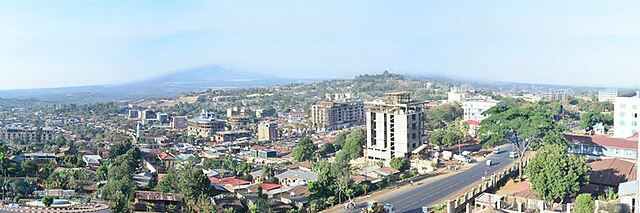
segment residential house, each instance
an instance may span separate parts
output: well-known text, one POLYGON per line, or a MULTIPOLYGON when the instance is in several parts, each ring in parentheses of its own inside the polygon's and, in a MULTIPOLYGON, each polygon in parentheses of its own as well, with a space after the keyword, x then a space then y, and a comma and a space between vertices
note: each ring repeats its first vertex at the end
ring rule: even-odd
POLYGON ((134 211, 148 211, 147 204, 152 204, 155 212, 170 212, 169 210, 173 208, 175 211, 173 212, 182 212, 182 196, 178 194, 172 193, 167 193, 151 191, 136 191, 133 205, 134 207, 134 211))

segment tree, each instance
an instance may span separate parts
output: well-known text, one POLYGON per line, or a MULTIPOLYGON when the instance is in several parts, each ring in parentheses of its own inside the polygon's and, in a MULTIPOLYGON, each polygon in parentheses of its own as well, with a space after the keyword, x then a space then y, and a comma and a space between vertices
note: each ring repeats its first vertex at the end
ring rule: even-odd
POLYGON ((438 145, 441 147, 449 147, 457 144, 464 140, 464 134, 460 128, 461 127, 459 127, 455 125, 450 125, 452 126, 449 126, 444 129, 440 129, 433 132, 429 139, 429 141, 438 145))
POLYGON ((406 169, 408 163, 406 158, 402 157, 396 157, 391 159, 390 164, 391 167, 398 170, 403 171, 406 169))
POLYGON ((275 171, 274 167, 270 165, 266 165, 263 169, 263 181, 266 182, 275 182, 275 180, 273 180, 275 177, 275 171))
POLYGON ((28 159, 29 160, 24 160, 21 164, 22 171, 28 176, 35 176, 37 172, 38 168, 37 164, 32 160, 28 159))
POLYGON ((435 129, 442 128, 455 121, 462 118, 463 114, 463 111, 460 105, 456 103, 450 103, 438 106, 426 111, 426 115, 425 113, 427 123, 425 125, 425 129, 435 129))
POLYGON ((346 138, 344 146, 341 152, 345 152, 346 156, 350 159, 355 159, 359 157, 363 156, 363 146, 366 140, 366 133, 364 129, 357 129, 352 131, 351 131, 346 138))
POLYGON ((483 147, 492 147, 505 140, 513 144, 518 154, 519 177, 522 177, 522 159, 528 150, 535 150, 543 144, 568 144, 562 133, 565 129, 557 125, 551 115, 551 109, 543 104, 532 106, 527 106, 520 108, 499 105, 491 108, 481 114, 489 117, 481 121, 481 126, 478 132, 484 142, 483 147))
POLYGON ((583 113, 580 117, 580 127, 586 131, 588 131, 592 130, 593 126, 598 123, 602 123, 607 128, 612 125, 613 125, 613 116, 610 114, 603 114, 599 111, 588 111, 590 112, 583 113))
POLYGON ((575 206, 573 210, 577 213, 593 213, 595 209, 595 202, 591 195, 587 193, 585 193, 577 196, 575 206))
POLYGON ((340 132, 336 137, 335 143, 335 147, 336 151, 342 149, 346 140, 346 138, 349 133, 349 131, 342 131, 344 132, 340 132))
POLYGON ((54 199, 52 196, 45 195, 47 196, 44 196, 41 200, 41 201, 46 207, 50 207, 53 203, 54 199))
POLYGON ((181 170, 180 175, 180 183, 179 185, 180 189, 180 193, 187 202, 188 203, 192 203, 196 202, 198 198, 203 197, 207 197, 210 187, 210 182, 204 174, 201 169, 195 168, 197 167, 187 165, 181 170))
POLYGON ((11 186, 12 189, 14 194, 21 196, 27 196, 32 194, 35 190, 35 186, 26 182, 26 181, 21 180, 17 180, 13 182, 11 186))
POLYGON ((298 146, 294 149, 293 153, 293 157, 296 162, 301 162, 311 160, 313 154, 317 148, 308 136, 301 138, 298 142, 298 146))
POLYGON ((526 173, 531 183, 534 190, 541 199, 552 201, 557 200, 561 200, 567 197, 571 197, 576 195, 580 188, 588 183, 590 169, 584 157, 567 154, 566 146, 554 144, 545 145, 538 150, 527 166, 526 173))

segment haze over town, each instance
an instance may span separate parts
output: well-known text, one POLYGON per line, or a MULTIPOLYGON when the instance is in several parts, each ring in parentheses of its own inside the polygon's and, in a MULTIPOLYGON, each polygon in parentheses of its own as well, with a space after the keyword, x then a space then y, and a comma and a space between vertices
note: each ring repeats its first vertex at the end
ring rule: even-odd
POLYGON ((43 88, 126 83, 180 70, 208 65, 217 65, 231 70, 269 74, 289 78, 350 78, 356 75, 390 70, 395 73, 429 76, 437 75, 476 80, 609 87, 637 87, 640 76, 640 43, 637 38, 640 34, 640 4, 636 1, 462 1, 392 2, 204 2, 188 1, 147 3, 122 1, 110 2, 11 2, 0 2, 0 72, 22 74, 0 79, 0 89, 43 88))

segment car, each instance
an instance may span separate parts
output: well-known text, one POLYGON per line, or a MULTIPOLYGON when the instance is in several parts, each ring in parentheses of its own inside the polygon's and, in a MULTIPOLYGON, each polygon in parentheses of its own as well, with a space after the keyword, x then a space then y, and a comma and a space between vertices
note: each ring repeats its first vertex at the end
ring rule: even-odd
POLYGON ((512 158, 517 158, 518 157, 518 153, 512 151, 511 153, 510 151, 509 157, 512 158))
POLYGON ((501 152, 500 148, 496 148, 493 150, 493 154, 499 154, 501 152))
POLYGON ((487 160, 486 163, 487 166, 491 166, 493 162, 491 160, 487 160))

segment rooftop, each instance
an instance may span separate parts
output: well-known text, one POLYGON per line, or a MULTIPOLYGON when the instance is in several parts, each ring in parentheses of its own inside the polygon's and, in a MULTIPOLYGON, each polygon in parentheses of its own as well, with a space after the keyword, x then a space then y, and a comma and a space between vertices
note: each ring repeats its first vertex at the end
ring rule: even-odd
POLYGON ((610 137, 609 136, 601 135, 586 136, 580 135, 565 135, 565 137, 570 143, 584 145, 598 146, 615 148, 630 149, 636 150, 638 146, 636 141, 610 137))
POLYGON ((136 199, 142 200, 157 201, 173 201, 177 202, 181 201, 182 197, 178 194, 149 191, 137 191, 135 193, 136 195, 136 199))

